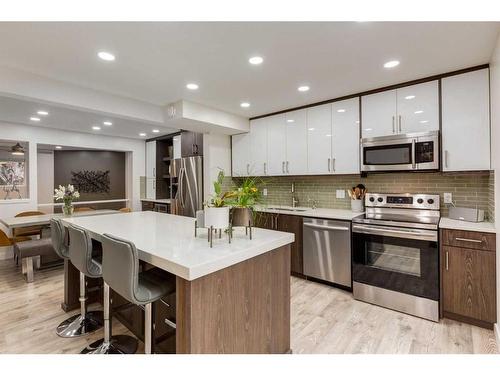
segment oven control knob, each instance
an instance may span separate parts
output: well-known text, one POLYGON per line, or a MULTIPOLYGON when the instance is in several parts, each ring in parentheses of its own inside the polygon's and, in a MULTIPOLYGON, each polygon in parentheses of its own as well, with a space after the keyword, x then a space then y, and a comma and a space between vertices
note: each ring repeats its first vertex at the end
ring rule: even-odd
POLYGON ((370 197, 369 200, 370 202, 374 202, 375 200, 375 198, 374 197, 370 197))
POLYGON ((432 199, 428 199, 427 202, 429 204, 433 204, 434 202, 434 200, 432 199))
POLYGON ((417 198, 417 203, 421 204, 425 201, 421 198, 419 198, 418 200, 417 198))
POLYGON ((377 198, 377 201, 381 203, 382 201, 383 203, 383 199, 384 198, 381 197, 377 198))

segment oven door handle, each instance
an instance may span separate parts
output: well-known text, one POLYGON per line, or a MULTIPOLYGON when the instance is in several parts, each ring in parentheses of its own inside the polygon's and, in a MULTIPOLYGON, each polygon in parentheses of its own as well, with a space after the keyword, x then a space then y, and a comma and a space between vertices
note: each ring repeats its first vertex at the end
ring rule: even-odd
POLYGON ((354 224, 352 228, 354 233, 368 234, 401 238, 429 241, 437 242, 437 232, 426 230, 413 230, 395 229, 387 227, 375 226, 362 225, 354 224))

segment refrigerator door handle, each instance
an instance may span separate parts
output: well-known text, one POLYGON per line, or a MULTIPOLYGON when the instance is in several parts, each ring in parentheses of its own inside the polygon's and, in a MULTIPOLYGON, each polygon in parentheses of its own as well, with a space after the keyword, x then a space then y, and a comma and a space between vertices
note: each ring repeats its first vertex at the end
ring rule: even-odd
POLYGON ((181 207, 184 208, 184 202, 183 185, 184 169, 185 168, 181 167, 179 173, 179 187, 178 185, 179 193, 179 199, 181 207))

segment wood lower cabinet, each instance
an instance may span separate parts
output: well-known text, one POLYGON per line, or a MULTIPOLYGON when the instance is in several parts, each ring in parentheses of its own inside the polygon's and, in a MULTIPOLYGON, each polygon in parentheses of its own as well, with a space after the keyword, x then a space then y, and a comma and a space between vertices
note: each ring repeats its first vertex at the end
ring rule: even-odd
POLYGON ((261 228, 287 232, 295 234, 295 242, 291 244, 291 270, 292 274, 303 275, 303 246, 302 242, 303 232, 303 220, 301 216, 258 212, 257 211, 255 221, 255 226, 261 228))
POLYGON ((495 234, 453 230, 441 230, 441 279, 442 285, 441 298, 442 316, 489 328, 496 322, 496 301, 495 238, 495 234))

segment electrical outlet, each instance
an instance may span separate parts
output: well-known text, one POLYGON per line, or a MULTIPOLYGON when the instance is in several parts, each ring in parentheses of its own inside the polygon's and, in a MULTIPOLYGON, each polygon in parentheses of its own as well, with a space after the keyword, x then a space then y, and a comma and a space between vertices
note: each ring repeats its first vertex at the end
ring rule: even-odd
POLYGON ((263 191, 263 196, 267 196, 268 194, 267 195, 268 191, 267 193, 267 188, 264 188, 263 191))
POLYGON ((452 204, 452 193, 444 193, 444 203, 447 204, 452 204))
POLYGON ((345 190, 341 189, 337 189, 336 192, 336 198, 342 199, 345 198, 345 190))

